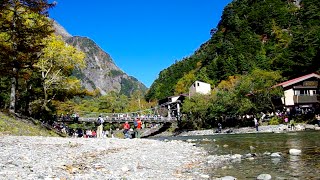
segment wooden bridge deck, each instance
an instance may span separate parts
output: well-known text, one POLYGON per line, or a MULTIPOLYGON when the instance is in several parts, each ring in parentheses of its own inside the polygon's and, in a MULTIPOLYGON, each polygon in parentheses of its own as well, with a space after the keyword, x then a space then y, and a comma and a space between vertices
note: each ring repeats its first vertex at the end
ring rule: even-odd
MULTIPOLYGON (((135 119, 139 118, 144 122, 155 123, 159 123, 172 122, 177 121, 177 118, 175 117, 103 117, 103 118, 105 122, 114 123, 118 122, 121 123, 128 121, 129 122, 134 122, 135 119)), ((81 122, 95 122, 97 121, 97 117, 80 117, 79 120, 81 122)))

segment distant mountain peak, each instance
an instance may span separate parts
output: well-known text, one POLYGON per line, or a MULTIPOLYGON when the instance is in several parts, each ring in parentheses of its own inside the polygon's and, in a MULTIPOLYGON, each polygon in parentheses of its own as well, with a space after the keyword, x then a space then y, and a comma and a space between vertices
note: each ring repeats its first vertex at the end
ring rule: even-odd
POLYGON ((129 96, 136 90, 142 91, 144 94, 148 88, 144 84, 137 80, 136 78, 129 76, 118 67, 116 65, 109 54, 104 51, 91 39, 87 37, 75 36, 70 35, 64 28, 55 21, 54 22, 55 34, 62 36, 65 42, 75 47, 80 50, 86 54, 85 60, 87 65, 85 69, 76 69, 73 74, 76 77, 81 80, 81 83, 84 88, 91 91, 99 88, 100 94, 104 95, 112 91, 129 96))

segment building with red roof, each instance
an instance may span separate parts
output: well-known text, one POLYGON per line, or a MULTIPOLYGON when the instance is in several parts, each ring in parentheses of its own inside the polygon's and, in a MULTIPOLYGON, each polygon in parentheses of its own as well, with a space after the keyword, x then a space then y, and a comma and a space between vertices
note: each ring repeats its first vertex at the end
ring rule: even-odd
POLYGON ((283 88, 284 92, 284 97, 282 97, 282 104, 286 107, 301 107, 299 108, 315 107, 315 105, 319 103, 318 94, 319 96, 319 87, 320 75, 319 75, 315 73, 311 73, 311 74, 306 75, 293 79, 280 83, 273 87, 277 87, 281 86, 283 88))

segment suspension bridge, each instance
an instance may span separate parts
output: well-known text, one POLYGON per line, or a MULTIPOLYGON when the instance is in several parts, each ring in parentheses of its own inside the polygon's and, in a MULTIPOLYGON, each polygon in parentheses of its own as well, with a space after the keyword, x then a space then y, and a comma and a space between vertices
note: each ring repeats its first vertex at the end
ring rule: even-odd
POLYGON ((87 112, 85 111, 79 112, 80 116, 76 118, 71 116, 72 117, 64 118, 61 117, 57 120, 66 122, 68 121, 91 122, 96 122, 99 116, 103 117, 104 121, 110 123, 122 123, 127 121, 129 122, 133 122, 138 118, 145 122, 154 123, 158 123, 175 122, 179 120, 180 114, 180 109, 181 103, 180 101, 177 101, 173 102, 167 102, 152 108, 141 110, 135 112, 115 113, 109 113, 91 112, 87 112))
MULTIPOLYGON (((101 115, 103 118, 105 122, 113 123, 116 122, 122 123, 127 121, 129 122, 133 122, 138 118, 143 121, 146 122, 154 123, 155 122, 161 123, 168 122, 172 122, 177 121, 177 117, 171 117, 153 116, 146 116, 142 115, 138 116, 131 116, 126 114, 122 114, 120 113, 118 114, 112 114, 111 116, 105 115, 101 115)), ((93 122, 97 121, 97 116, 95 117, 81 117, 80 116, 79 121, 84 122, 93 122)))

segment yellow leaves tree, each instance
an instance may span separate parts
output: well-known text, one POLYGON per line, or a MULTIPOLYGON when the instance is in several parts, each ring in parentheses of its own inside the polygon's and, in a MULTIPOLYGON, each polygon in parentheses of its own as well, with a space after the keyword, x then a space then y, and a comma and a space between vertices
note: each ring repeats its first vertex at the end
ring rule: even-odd
POLYGON ((44 98, 42 102, 41 109, 45 109, 48 110, 47 105, 55 96, 55 93, 52 93, 50 97, 48 92, 54 92, 54 90, 62 90, 60 89, 68 90, 72 89, 76 90, 81 85, 78 79, 68 77, 70 73, 75 67, 80 68, 85 67, 85 63, 84 59, 85 57, 84 53, 69 45, 64 42, 60 36, 52 35, 44 39, 43 43, 45 47, 42 51, 42 54, 38 62, 34 65, 38 70, 41 74, 42 86, 44 94, 44 98))
POLYGON ((175 88, 175 94, 180 94, 189 92, 189 88, 196 79, 196 77, 194 73, 195 73, 195 70, 193 70, 186 74, 180 79, 179 80, 176 85, 175 88))
POLYGON ((223 90, 229 91, 234 89, 237 83, 239 82, 240 78, 236 76, 229 76, 227 80, 223 80, 218 84, 217 88, 223 90))
POLYGON ((1 71, 4 71, 8 73, 11 79, 11 84, 10 103, 9 108, 10 112, 15 113, 16 97, 18 89, 18 81, 21 74, 30 69, 34 63, 38 60, 40 51, 43 47, 41 44, 42 39, 46 37, 52 32, 51 23, 47 16, 48 9, 54 6, 54 5, 45 0, 1 0, 0 4, 0 58, 2 67, 1 71))

